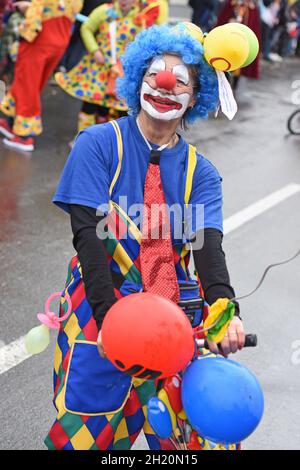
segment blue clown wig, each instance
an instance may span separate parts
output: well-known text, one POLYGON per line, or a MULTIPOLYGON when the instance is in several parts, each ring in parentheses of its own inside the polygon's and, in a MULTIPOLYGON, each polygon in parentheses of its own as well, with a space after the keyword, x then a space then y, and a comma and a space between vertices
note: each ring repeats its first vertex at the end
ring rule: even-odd
POLYGON ((124 77, 117 79, 117 91, 118 95, 126 100, 130 114, 137 115, 140 110, 140 90, 143 77, 153 58, 164 53, 171 53, 180 56, 186 65, 193 64, 198 65, 198 81, 200 86, 196 95, 196 102, 193 108, 187 112, 185 118, 186 122, 191 123, 200 118, 207 118, 209 112, 214 110, 219 106, 218 83, 216 74, 213 68, 205 61, 202 44, 191 36, 188 32, 179 28, 173 29, 166 25, 161 26, 154 26, 138 34, 133 42, 127 46, 124 54, 121 58, 124 70, 124 77))

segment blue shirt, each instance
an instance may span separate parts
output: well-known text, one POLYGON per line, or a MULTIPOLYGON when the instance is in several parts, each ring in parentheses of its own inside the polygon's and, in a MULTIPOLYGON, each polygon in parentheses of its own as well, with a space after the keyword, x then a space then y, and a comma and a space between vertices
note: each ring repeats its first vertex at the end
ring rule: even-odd
MULTIPOLYGON (((116 136, 113 127, 110 123, 92 126, 80 133, 70 154, 65 165, 53 202, 66 211, 70 213, 69 204, 84 205, 96 209, 100 206, 104 213, 110 199, 119 204, 141 229, 140 214, 135 212, 136 207, 131 206, 143 203, 144 183, 149 160, 150 152, 148 147, 136 124, 135 118, 130 116, 117 120, 121 130, 123 145, 123 157, 121 171, 110 198, 109 187, 116 171, 118 160, 116 136)), ((215 167, 201 155, 197 153, 197 163, 194 174, 191 194, 189 202, 191 210, 184 217, 184 195, 188 156, 188 145, 181 136, 176 146, 162 150, 160 161, 161 177, 167 205, 177 208, 170 214, 173 243, 186 241, 185 236, 179 237, 177 229, 182 224, 183 218, 187 220, 193 233, 203 228, 214 228, 222 231, 222 199, 221 178, 215 167), (179 207, 182 212, 181 217, 177 211, 179 207)), ((153 144, 153 148, 158 148, 153 144)))

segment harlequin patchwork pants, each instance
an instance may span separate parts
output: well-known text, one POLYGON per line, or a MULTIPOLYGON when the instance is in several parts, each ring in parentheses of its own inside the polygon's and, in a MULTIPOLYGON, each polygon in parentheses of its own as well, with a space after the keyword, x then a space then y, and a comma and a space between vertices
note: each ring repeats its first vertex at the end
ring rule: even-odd
MULTIPOLYGON (((55 353, 54 368, 54 403, 58 413, 55 421, 45 441, 46 446, 50 449, 98 450, 113 449, 129 449, 143 428, 149 446, 154 449, 160 449, 160 444, 146 420, 146 404, 149 398, 155 395, 156 389, 154 382, 137 379, 133 379, 119 370, 109 361, 101 358, 98 352, 96 342, 98 333, 96 323, 93 317, 91 309, 86 299, 81 274, 81 267, 75 256, 70 264, 67 282, 63 297, 68 293, 72 302, 72 314, 63 322, 58 336, 55 353)), ((65 304, 61 303, 60 315, 64 314, 65 304)))
POLYGON ((123 450, 130 449, 143 428, 150 449, 161 449, 159 442, 145 418, 146 410, 146 404, 149 396, 155 394, 154 385, 148 381, 143 384, 132 388, 123 408, 116 412, 99 416, 83 415, 65 411, 59 415, 52 427, 45 441, 45 443, 49 450, 123 450))
MULTIPOLYGON (((141 431, 143 430, 150 449, 155 450, 174 450, 170 440, 158 439, 147 420, 147 403, 150 398, 156 395, 157 390, 155 381, 133 378, 120 371, 109 361, 100 357, 96 342, 98 332, 91 308, 86 298, 82 279, 81 266, 76 256, 70 263, 68 276, 65 289, 62 295, 62 301, 59 316, 63 316, 67 308, 65 297, 68 293, 72 303, 72 314, 62 322, 56 345, 54 363, 54 404, 57 410, 57 417, 45 441, 47 448, 54 450, 123 450, 130 449, 141 431)), ((228 449, 235 450, 238 446, 223 446, 212 444, 202 439, 199 443, 199 450, 224 450, 228 449)), ((120 298, 120 293, 116 290, 116 295, 120 298)))

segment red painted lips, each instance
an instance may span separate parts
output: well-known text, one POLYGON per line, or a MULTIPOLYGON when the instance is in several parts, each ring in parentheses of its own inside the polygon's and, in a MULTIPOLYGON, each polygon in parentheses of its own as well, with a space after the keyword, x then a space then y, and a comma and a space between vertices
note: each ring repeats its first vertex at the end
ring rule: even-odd
POLYGON ((155 96, 148 94, 144 94, 144 100, 148 102, 156 109, 160 112, 167 112, 174 109, 180 110, 183 106, 179 103, 174 101, 167 98, 163 98, 159 96, 155 96))

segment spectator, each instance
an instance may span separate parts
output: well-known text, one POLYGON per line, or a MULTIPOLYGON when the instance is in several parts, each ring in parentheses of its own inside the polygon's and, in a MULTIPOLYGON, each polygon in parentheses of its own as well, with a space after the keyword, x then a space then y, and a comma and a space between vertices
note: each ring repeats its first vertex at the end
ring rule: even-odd
POLYGON ((288 55, 288 51, 290 40, 288 29, 288 15, 287 0, 280 0, 279 5, 280 5, 279 10, 277 15, 278 23, 274 27, 271 36, 271 51, 269 57, 272 61, 277 62, 281 62, 284 56, 288 55))
POLYGON ((262 53, 264 60, 272 62, 276 56, 270 57, 272 46, 272 38, 274 31, 274 27, 280 22, 278 17, 281 5, 280 4, 280 0, 262 0, 260 4, 261 15, 262 37, 262 53))
POLYGON ((202 31, 207 32, 213 28, 216 22, 217 18, 217 14, 219 7, 219 0, 189 0, 189 5, 193 10, 192 18, 191 21, 196 25, 202 29, 202 31))
POLYGON ((295 55, 300 58, 300 0, 296 0, 289 8, 289 16, 290 20, 294 23, 294 29, 292 34, 290 31, 290 34, 295 41, 295 55))

